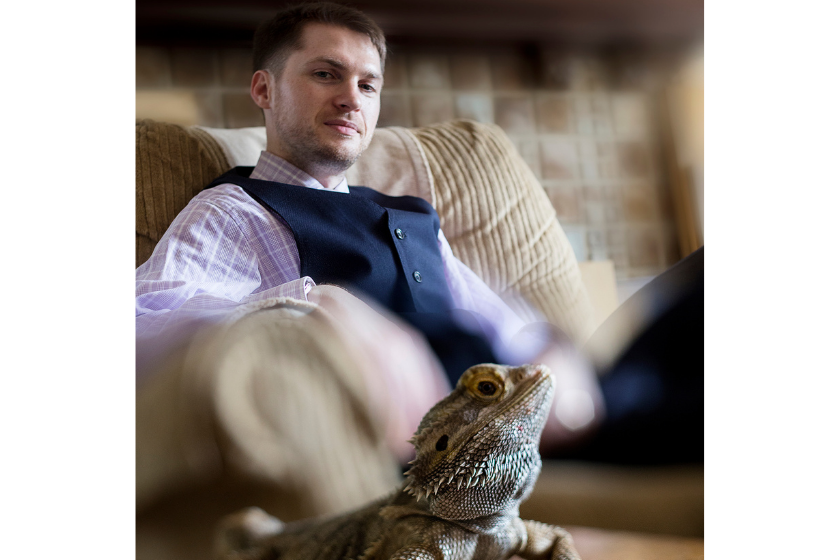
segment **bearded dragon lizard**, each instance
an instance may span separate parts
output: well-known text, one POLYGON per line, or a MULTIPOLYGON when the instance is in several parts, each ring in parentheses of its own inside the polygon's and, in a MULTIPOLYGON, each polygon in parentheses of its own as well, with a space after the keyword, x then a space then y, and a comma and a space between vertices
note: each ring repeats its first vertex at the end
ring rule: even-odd
POLYGON ((537 445, 553 400, 554 382, 546 366, 527 365, 516 368, 483 363, 465 371, 453 392, 427 412, 411 441, 417 450, 404 484, 391 495, 355 511, 325 520, 313 519, 285 524, 255 507, 227 517, 220 526, 216 546, 219 560, 430 560, 507 559, 516 554, 527 560, 580 560, 568 533, 559 527, 519 518, 519 504, 529 495, 542 467, 537 445))

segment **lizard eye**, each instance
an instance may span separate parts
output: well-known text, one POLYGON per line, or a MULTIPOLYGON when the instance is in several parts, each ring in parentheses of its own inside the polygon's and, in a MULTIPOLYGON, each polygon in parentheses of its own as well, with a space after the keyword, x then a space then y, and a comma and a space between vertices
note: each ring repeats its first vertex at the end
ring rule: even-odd
POLYGON ((448 445, 448 435, 443 435, 437 442, 435 447, 437 451, 445 451, 448 445))
POLYGON ((481 400, 486 401, 494 401, 501 397, 504 390, 504 386, 502 382, 494 376, 484 375, 472 381, 469 386, 472 393, 481 400))
POLYGON ((495 394, 498 388, 492 382, 488 381, 483 381, 478 384, 477 388, 480 393, 486 396, 491 396, 495 394))
POLYGON ((459 385, 463 386, 473 398, 488 403, 496 401, 504 397, 506 390, 506 379, 497 371, 498 367, 494 367, 479 365, 469 369, 462 377, 459 381, 459 385))

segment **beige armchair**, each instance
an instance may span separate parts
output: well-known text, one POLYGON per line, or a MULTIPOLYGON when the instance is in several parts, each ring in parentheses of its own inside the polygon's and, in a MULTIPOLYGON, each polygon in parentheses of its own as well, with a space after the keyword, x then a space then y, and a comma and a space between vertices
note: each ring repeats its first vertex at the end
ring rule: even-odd
MULTIPOLYGON (((137 558, 207 558, 214 522, 222 515, 247 505, 257 505, 288 521, 307 516, 334 513, 360 504, 391 490, 399 481, 398 462, 384 443, 393 420, 374 389, 365 382, 365 335, 340 328, 350 318, 368 317, 373 328, 388 328, 395 319, 382 310, 374 311, 340 290, 325 290, 307 302, 282 297, 239 308, 225 323, 198 332, 156 368, 137 388, 137 558)), ((543 317, 582 344, 596 327, 575 257, 542 187, 501 130, 493 125, 457 121, 416 129, 378 128, 370 148, 348 173, 348 181, 395 195, 410 194, 427 199, 440 214, 441 226, 455 254, 528 321, 543 317)), ((254 165, 265 142, 264 128, 228 130, 181 126, 144 120, 137 123, 136 265, 145 261, 175 216, 208 182, 234 165, 254 165)), ((425 367, 422 341, 406 340, 406 351, 416 358, 400 365, 403 385, 398 390, 423 391, 411 385, 413 370, 425 367)))

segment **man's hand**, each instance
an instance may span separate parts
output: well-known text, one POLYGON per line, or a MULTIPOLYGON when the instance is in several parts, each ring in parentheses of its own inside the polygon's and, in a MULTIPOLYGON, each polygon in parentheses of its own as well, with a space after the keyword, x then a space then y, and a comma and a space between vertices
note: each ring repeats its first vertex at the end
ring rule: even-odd
POLYGON ((389 448, 399 461, 406 462, 413 457, 414 449, 408 441, 425 413, 450 390, 446 377, 436 357, 422 336, 394 314, 372 302, 365 302, 341 288, 333 285, 318 285, 309 292, 308 300, 322 307, 337 323, 337 330, 342 336, 344 345, 358 364, 363 364, 373 412, 387 428, 386 438, 389 448))
POLYGON ((556 386, 552 410, 543 433, 540 447, 543 452, 570 444, 591 433, 603 421, 605 414, 605 405, 595 371, 588 359, 569 342, 551 341, 534 362, 548 365, 556 379, 556 386))

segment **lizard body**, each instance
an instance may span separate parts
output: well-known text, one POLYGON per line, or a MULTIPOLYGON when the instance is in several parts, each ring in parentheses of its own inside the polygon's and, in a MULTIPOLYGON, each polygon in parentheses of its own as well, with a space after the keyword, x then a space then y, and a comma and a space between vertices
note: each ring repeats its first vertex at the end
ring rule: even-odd
POLYGON ((217 544, 219 560, 505 560, 516 554, 527 560, 580 560, 567 533, 558 527, 519 519, 519 505, 530 493, 542 467, 537 447, 552 401, 554 381, 545 366, 510 367, 483 363, 465 371, 453 392, 433 407, 426 415, 411 440, 418 452, 403 485, 389 496, 355 511, 327 519, 312 519, 285 524, 255 507, 230 516, 222 523, 217 544))

